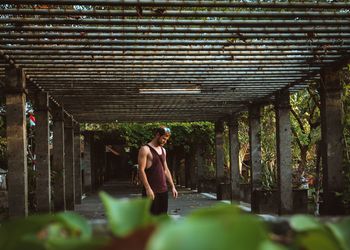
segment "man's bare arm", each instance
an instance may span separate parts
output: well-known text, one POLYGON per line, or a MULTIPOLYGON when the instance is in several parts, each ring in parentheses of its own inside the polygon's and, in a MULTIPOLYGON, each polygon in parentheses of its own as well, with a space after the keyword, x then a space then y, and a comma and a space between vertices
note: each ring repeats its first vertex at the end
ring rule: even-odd
POLYGON ((177 199, 178 193, 176 189, 173 181, 172 176, 167 164, 167 162, 165 159, 164 165, 165 169, 164 170, 166 178, 170 185, 172 190, 173 197, 177 199))
POLYGON ((139 173, 139 177, 142 183, 145 188, 147 196, 153 200, 154 199, 154 195, 153 191, 150 186, 145 172, 147 161, 147 157, 148 151, 147 147, 144 146, 140 148, 138 156, 139 173))

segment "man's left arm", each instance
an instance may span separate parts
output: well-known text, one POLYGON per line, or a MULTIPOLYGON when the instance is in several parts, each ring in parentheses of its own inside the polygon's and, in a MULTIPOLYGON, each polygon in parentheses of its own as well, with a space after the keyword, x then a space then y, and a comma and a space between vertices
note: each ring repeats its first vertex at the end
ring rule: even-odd
MULTIPOLYGON (((172 193, 174 198, 177 198, 178 197, 178 193, 174 184, 171 173, 170 172, 168 167, 166 157, 165 160, 164 165, 165 169, 164 170, 166 178, 169 183, 171 187, 172 193)), ((165 148, 164 151, 165 153, 165 148)))

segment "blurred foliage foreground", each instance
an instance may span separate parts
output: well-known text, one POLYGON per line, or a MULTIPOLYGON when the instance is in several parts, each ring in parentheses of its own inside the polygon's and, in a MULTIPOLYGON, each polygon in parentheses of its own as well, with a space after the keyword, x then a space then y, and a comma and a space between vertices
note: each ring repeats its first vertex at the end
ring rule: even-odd
POLYGON ((195 249, 208 250, 224 250, 228 249, 249 250, 285 250, 289 249, 342 250, 350 249, 350 218, 344 218, 340 220, 329 222, 321 222, 315 218, 303 215, 293 216, 284 221, 267 221, 258 216, 245 213, 237 206, 222 204, 207 208, 197 210, 183 219, 174 220, 167 216, 152 217, 149 212, 150 200, 138 198, 129 200, 125 199, 117 200, 105 193, 99 193, 105 208, 108 223, 107 227, 92 227, 88 221, 75 213, 67 212, 49 215, 37 215, 22 219, 12 220, 0 226, 0 250, 19 250, 63 249, 67 250, 80 249, 95 249, 99 250, 118 249, 179 250, 195 249))

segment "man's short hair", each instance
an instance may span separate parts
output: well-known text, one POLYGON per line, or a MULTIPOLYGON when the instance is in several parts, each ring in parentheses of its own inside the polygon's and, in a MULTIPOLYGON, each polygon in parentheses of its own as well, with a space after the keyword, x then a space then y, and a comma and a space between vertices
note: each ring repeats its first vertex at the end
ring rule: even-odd
POLYGON ((171 133, 171 132, 170 128, 163 126, 158 127, 155 131, 155 135, 159 134, 161 136, 165 135, 169 135, 170 137, 171 133))

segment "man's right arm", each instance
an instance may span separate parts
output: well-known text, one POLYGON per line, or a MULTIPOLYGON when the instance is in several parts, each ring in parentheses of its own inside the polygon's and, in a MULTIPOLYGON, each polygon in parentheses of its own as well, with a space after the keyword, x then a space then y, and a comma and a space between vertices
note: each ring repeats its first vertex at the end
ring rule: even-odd
POLYGON ((141 181, 145 188, 147 196, 153 200, 154 200, 154 195, 153 191, 150 186, 145 172, 147 161, 148 148, 144 146, 142 146, 139 151, 138 157, 139 173, 139 177, 141 181))

